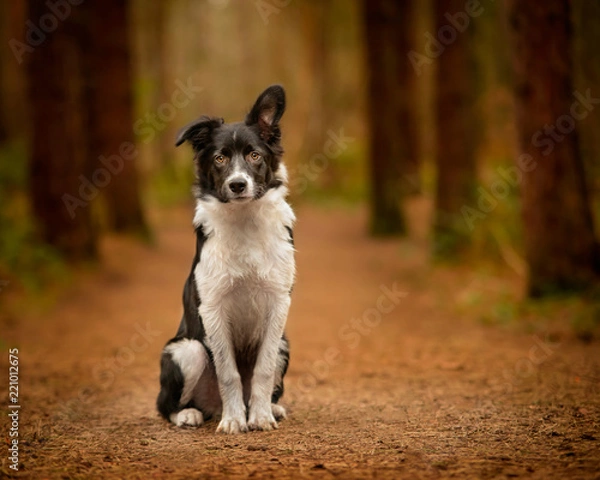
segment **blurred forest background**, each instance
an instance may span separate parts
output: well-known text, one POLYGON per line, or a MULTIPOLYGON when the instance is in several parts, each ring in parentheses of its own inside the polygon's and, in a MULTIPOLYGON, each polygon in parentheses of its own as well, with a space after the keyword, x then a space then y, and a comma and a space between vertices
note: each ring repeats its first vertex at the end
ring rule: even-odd
POLYGON ((419 211, 433 212, 427 218, 432 261, 437 263, 494 264, 507 266, 527 281, 526 294, 536 297, 576 290, 594 303, 598 299, 600 196, 600 3, 581 0, 522 1, 264 0, 103 0, 13 0, 2 2, 0 13, 0 280, 17 288, 38 290, 67 275, 71 264, 99 260, 99 240, 108 232, 137 235, 141 241, 152 242, 152 210, 191 200, 192 167, 190 150, 173 148, 177 129, 202 114, 219 115, 232 122, 242 118, 258 94, 269 84, 280 83, 287 89, 288 107, 283 119, 285 157, 291 176, 292 203, 370 205, 370 235, 410 235, 410 217, 419 211), (415 211, 419 201, 432 207, 415 211))

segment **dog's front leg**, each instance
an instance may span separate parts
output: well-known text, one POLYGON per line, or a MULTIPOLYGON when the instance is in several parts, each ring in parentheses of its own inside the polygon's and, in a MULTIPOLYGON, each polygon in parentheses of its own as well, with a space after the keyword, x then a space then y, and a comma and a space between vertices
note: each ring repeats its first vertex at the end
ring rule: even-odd
POLYGON ((249 403, 249 410, 248 427, 252 430, 270 431, 279 427, 272 412, 271 397, 273 392, 278 350, 283 332, 290 304, 290 297, 286 295, 271 311, 268 315, 265 337, 259 350, 251 384, 251 391, 249 403))
POLYGON ((240 375, 237 368, 234 351, 228 330, 228 324, 223 313, 216 309, 211 309, 201 306, 200 310, 203 318, 207 337, 207 343, 212 353, 217 376, 218 386, 222 402, 222 418, 217 428, 217 432, 234 434, 248 431, 246 416, 246 410, 243 399, 243 389, 240 375))

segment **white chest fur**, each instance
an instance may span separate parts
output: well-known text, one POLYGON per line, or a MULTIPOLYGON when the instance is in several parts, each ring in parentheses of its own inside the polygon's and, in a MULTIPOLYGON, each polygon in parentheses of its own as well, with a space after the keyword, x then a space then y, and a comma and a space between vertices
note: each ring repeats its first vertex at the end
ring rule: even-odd
POLYGON ((222 203, 212 199, 198 201, 194 222, 195 226, 202 226, 207 239, 202 249, 200 261, 195 270, 195 277, 201 302, 200 313, 205 323, 224 323, 239 346, 258 339, 262 336, 270 309, 289 302, 288 297, 295 276, 294 250, 289 240, 289 233, 286 227, 292 227, 295 218, 290 206, 284 201, 285 189, 270 190, 260 199, 244 204, 222 203))

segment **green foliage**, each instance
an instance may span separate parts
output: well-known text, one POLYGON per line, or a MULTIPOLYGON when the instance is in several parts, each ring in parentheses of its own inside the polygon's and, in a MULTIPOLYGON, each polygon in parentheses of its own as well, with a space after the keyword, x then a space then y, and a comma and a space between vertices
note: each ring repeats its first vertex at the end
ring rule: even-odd
POLYGON ((461 220, 458 218, 453 218, 450 222, 446 222, 444 228, 438 230, 433 240, 432 253, 433 257, 436 262, 460 262, 465 251, 465 247, 468 243, 469 239, 461 230, 461 220))
POLYGON ((352 142, 335 158, 329 159, 324 169, 317 165, 306 164, 306 169, 300 168, 295 172, 292 168, 293 177, 291 181, 291 193, 293 198, 301 200, 308 200, 312 202, 321 204, 342 203, 353 205, 362 203, 367 199, 366 162, 366 144, 362 141, 357 139, 352 142), (298 190, 294 189, 294 185, 307 186, 298 190))
POLYGON ((4 279, 9 278, 25 287, 26 289, 35 291, 40 289, 50 281, 62 280, 66 278, 67 272, 62 259, 56 251, 38 241, 33 221, 30 215, 28 201, 26 194, 27 165, 25 148, 22 143, 17 142, 0 149, 0 183, 2 187, 0 191, 0 278, 4 279))
POLYGON ((563 294, 536 300, 522 300, 506 292, 499 295, 485 294, 474 299, 474 303, 469 306, 463 301, 465 307, 477 309, 481 311, 479 318, 482 323, 489 325, 499 325, 522 329, 531 332, 547 332, 555 336, 572 335, 583 341, 587 342, 600 338, 600 297, 598 293, 585 296, 563 294), (482 310, 485 305, 489 306, 482 310))
POLYGON ((384 217, 380 214, 372 214, 371 216, 370 233, 376 237, 399 236, 405 235, 407 232, 407 227, 405 221, 402 217, 398 218, 397 212, 392 212, 388 217, 384 217))
POLYGON ((481 318, 486 323, 498 325, 505 325, 515 321, 518 314, 518 305, 509 299, 504 299, 492 305, 489 312, 489 315, 481 318))
POLYGON ((156 172, 150 179, 148 187, 148 195, 151 202, 163 206, 173 206, 190 200, 192 197, 191 189, 195 180, 192 165, 183 167, 169 162, 169 165, 156 172))
POLYGON ((592 302, 578 309, 575 313, 571 322, 571 326, 579 338, 585 341, 590 341, 594 338, 599 338, 600 334, 600 302, 592 302))
POLYGON ((26 184, 26 177, 27 173, 25 148, 22 142, 16 141, 2 146, 0 150, 0 183, 2 187, 1 193, 3 202, 0 204, 4 206, 9 194, 15 191, 26 184))
POLYGON ((519 274, 523 274, 521 255, 522 247, 522 224, 520 218, 520 196, 518 187, 509 186, 498 173, 500 167, 506 168, 512 165, 512 158, 491 158, 489 159, 481 159, 485 169, 475 196, 475 203, 469 206, 484 214, 484 218, 475 220, 472 234, 473 248, 475 256, 501 263, 505 263, 519 274), (495 202, 493 208, 487 212, 481 210, 479 203, 482 196, 490 194, 495 202), (501 197, 492 194, 492 186, 503 182, 507 187, 506 194, 501 197))
POLYGON ((597 293, 584 296, 563 294, 552 297, 547 297, 542 300, 530 300, 521 304, 520 309, 522 323, 536 329, 552 330, 561 331, 566 330, 574 335, 582 341, 589 341, 600 338, 600 295, 597 293))

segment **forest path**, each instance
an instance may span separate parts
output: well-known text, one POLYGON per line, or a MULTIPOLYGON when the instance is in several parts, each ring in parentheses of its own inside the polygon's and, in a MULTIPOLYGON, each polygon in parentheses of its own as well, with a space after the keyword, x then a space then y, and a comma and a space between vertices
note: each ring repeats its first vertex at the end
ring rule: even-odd
MULTIPOLYGON (((157 247, 145 247, 124 239, 109 239, 103 244, 104 262, 99 272, 80 274, 81 280, 67 292, 52 311, 41 315, 31 312, 2 321, 9 348, 18 345, 20 364, 20 477, 27 478, 408 478, 600 478, 600 348, 565 338, 550 343, 544 332, 519 333, 515 328, 488 327, 477 321, 477 311, 491 306, 469 307, 469 299, 495 281, 458 268, 431 270, 428 264, 426 235, 422 228, 409 240, 373 240, 364 235, 366 218, 364 210, 302 208, 295 233, 298 273, 288 326, 292 349, 283 403, 290 414, 277 431, 234 436, 216 435, 214 419, 198 429, 178 429, 160 420, 155 409, 161 348, 177 329, 181 313, 181 291, 190 267, 194 247, 190 208, 156 213, 157 247)), ((9 472, 7 456, 3 452, 0 477, 9 472)), ((420 204, 414 214, 420 218, 426 216, 426 207, 420 204)), ((8 371, 7 358, 1 358, 2 371, 8 371)))

